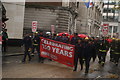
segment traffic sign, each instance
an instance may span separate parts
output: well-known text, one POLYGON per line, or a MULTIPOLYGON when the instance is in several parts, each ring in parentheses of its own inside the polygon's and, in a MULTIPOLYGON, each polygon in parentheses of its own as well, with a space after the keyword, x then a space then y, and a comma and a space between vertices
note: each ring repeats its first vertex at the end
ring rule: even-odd
POLYGON ((36 32, 37 30, 37 21, 32 21, 32 32, 36 32))
POLYGON ((109 25, 110 24, 103 24, 102 31, 103 35, 107 35, 109 30, 108 31, 109 25))

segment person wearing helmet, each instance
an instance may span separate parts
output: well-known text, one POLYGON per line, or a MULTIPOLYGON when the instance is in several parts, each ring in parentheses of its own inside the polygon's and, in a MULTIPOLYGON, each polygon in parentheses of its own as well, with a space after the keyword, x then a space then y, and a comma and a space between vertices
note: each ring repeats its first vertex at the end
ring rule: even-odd
POLYGON ((22 61, 23 62, 27 61, 26 60, 27 54, 30 62, 31 60, 30 51, 32 46, 32 42, 31 38, 29 34, 26 34, 22 41, 22 45, 24 45, 25 49, 24 53, 24 57, 22 61))
POLYGON ((90 61, 93 55, 93 49, 94 49, 91 39, 90 41, 88 37, 86 38, 85 39, 83 43, 83 50, 82 50, 84 62, 85 62, 85 68, 86 66, 85 70, 85 74, 88 74, 90 65, 90 61))
POLYGON ((74 33, 74 37, 72 37, 71 41, 70 39, 70 44, 75 45, 77 44, 79 38, 80 39, 78 36, 78 33, 74 33))
POLYGON ((67 43, 68 43, 69 40, 67 36, 65 35, 67 34, 62 34, 61 39, 60 37, 60 42, 67 43))
POLYGON ((40 37, 38 36, 38 32, 35 32, 32 39, 32 53, 34 53, 35 49, 36 49, 38 56, 38 62, 39 62, 43 63, 43 59, 44 58, 40 57, 40 37))
POLYGON ((7 44, 8 38, 7 29, 3 29, 2 36, 2 52, 6 52, 7 44))
POLYGON ((118 65, 118 64, 120 57, 120 47, 119 49, 120 45, 120 41, 118 39, 114 39, 111 44, 110 57, 110 61, 114 62, 117 67, 118 65))
POLYGON ((103 37, 101 41, 100 41, 99 54, 98 53, 99 62, 97 62, 103 66, 104 66, 106 60, 106 56, 109 49, 109 44, 107 40, 103 37))
POLYGON ((83 59, 83 55, 82 51, 83 47, 82 43, 82 39, 78 39, 78 43, 75 45, 75 49, 74 62, 74 70, 72 71, 76 71, 77 70, 78 60, 81 66, 81 71, 83 68, 83 63, 84 63, 83 59))
POLYGON ((112 38, 112 42, 110 44, 110 61, 113 62, 114 62, 114 56, 116 43, 115 38, 112 38))
POLYGON ((94 62, 96 58, 99 53, 100 41, 99 37, 97 36, 94 40, 95 52, 95 54, 93 56, 93 62, 94 62))

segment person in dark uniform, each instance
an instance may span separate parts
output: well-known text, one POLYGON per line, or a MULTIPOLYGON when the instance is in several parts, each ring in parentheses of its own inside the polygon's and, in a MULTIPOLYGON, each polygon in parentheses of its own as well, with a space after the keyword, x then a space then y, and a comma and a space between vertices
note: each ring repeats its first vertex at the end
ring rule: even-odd
POLYGON ((115 40, 117 41, 116 50, 114 58, 116 66, 118 66, 118 65, 120 58, 120 40, 119 39, 115 40))
POLYGON ((85 70, 85 74, 88 74, 89 71, 90 61, 93 54, 93 47, 94 49, 92 42, 87 39, 89 38, 85 38, 85 40, 83 44, 83 55, 85 63, 86 69, 85 70))
POLYGON ((81 66, 81 71, 83 68, 83 62, 84 64, 83 60, 82 47, 83 49, 82 43, 82 39, 78 39, 78 43, 75 45, 75 49, 74 62, 74 70, 72 71, 76 71, 77 70, 78 60, 81 66))
POLYGON ((93 62, 95 62, 97 54, 96 51, 97 48, 96 47, 94 40, 91 40, 89 41, 91 45, 91 49, 93 49, 91 51, 93 62))
POLYGON ((99 49, 100 45, 99 47, 100 43, 99 37, 96 37, 94 40, 95 51, 93 55, 93 62, 94 62, 96 58, 99 53, 99 49))
POLYGON ((114 37, 113 39, 112 37, 112 42, 110 44, 110 61, 113 62, 114 62, 114 57, 115 49, 117 48, 115 48, 117 44, 114 37))
POLYGON ((73 36, 70 42, 70 44, 75 45, 78 43, 78 39, 80 39, 80 37, 78 37, 78 33, 74 33, 74 38, 73 36))
POLYGON ((30 36, 28 35, 30 34, 26 34, 26 35, 23 40, 23 44, 25 48, 24 57, 22 61, 23 62, 27 61, 26 60, 27 54, 29 58, 29 61, 31 61, 30 51, 32 46, 32 41, 30 36))
POLYGON ((61 41, 61 36, 55 35, 57 36, 53 39, 56 41, 61 41))
POLYGON ((61 39, 60 37, 60 42, 67 43, 69 42, 69 38, 65 35, 67 34, 62 34, 61 39))
POLYGON ((106 60, 106 56, 109 49, 109 42, 103 37, 101 41, 100 42, 99 52, 98 56, 99 60, 99 65, 100 63, 103 67, 104 65, 106 60))
POLYGON ((118 64, 120 57, 120 47, 119 49, 120 45, 120 41, 118 39, 114 39, 111 44, 110 55, 110 61, 114 62, 117 67, 118 65, 118 64))
POLYGON ((2 52, 6 52, 7 42, 8 38, 7 29, 3 29, 2 36, 2 52))
POLYGON ((39 37, 37 32, 35 33, 34 34, 34 35, 32 39, 32 53, 34 53, 35 49, 36 49, 38 56, 38 62, 39 62, 43 63, 43 59, 40 55, 40 35, 39 37))

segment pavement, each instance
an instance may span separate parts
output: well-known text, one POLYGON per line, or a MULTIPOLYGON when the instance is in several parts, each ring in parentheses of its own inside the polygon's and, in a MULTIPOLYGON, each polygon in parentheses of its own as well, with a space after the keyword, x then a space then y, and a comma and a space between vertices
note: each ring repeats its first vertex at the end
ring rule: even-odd
MULTIPOLYGON (((3 57, 2 70, 2 77, 5 78, 92 78, 96 79, 101 78, 106 78, 110 79, 108 78, 114 79, 119 78, 120 80, 120 64, 117 66, 116 66, 111 62, 109 62, 109 53, 106 60, 105 66, 103 67, 98 64, 98 59, 94 62, 91 61, 90 70, 89 69, 89 74, 87 75, 84 74, 85 71, 83 69, 81 72, 80 67, 80 65, 78 65, 78 70, 75 72, 73 72, 73 68, 71 67, 69 67, 54 61, 50 61, 47 59, 45 59, 44 63, 39 63, 37 59, 37 55, 34 56, 30 62, 28 60, 26 63, 22 63, 21 61, 23 57, 23 55, 15 56, 7 56, 3 57)), ((20 54, 23 54, 21 53, 17 52, 20 54)), ((15 52, 14 54, 16 54, 15 52)))
POLYGON ((24 53, 24 47, 22 46, 23 47, 15 46, 7 46, 7 51, 2 53, 2 56, 14 56, 23 55, 24 53))

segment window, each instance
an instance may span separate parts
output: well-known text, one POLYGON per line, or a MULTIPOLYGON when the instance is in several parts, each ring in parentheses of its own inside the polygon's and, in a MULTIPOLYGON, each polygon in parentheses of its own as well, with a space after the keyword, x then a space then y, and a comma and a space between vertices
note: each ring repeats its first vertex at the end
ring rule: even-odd
POLYGON ((106 13, 114 13, 116 11, 113 9, 107 8, 109 9, 105 8, 104 8, 103 12, 106 13))
POLYGON ((114 16, 114 21, 118 21, 118 16, 114 16))
POLYGON ((114 26, 114 28, 113 33, 117 33, 117 30, 118 26, 114 26))

